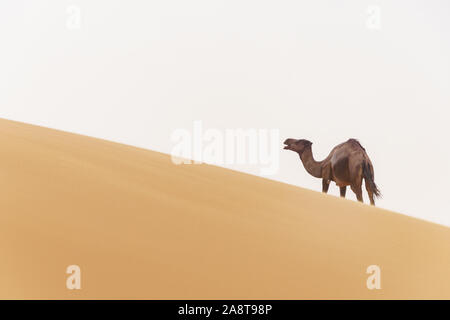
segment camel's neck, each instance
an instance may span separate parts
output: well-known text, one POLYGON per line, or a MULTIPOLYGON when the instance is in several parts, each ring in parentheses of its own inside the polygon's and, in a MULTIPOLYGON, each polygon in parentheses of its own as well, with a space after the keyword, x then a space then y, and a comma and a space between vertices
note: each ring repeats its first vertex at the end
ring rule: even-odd
POLYGON ((318 162, 314 160, 311 147, 308 147, 301 155, 300 153, 300 158, 305 168, 308 173, 315 177, 320 178, 322 177, 322 161, 318 162))

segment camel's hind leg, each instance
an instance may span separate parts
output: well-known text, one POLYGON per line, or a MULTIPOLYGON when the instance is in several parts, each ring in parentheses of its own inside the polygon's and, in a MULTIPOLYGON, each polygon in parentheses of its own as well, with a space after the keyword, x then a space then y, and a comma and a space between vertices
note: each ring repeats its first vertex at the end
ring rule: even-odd
POLYGON ((342 186, 341 188, 340 186, 340 197, 345 198, 346 192, 346 186, 342 186))
POLYGON ((354 192, 356 196, 358 201, 363 202, 362 189, 361 185, 358 186, 352 185, 351 188, 353 192, 354 192))
POLYGON ((369 184, 365 179, 365 186, 370 200, 370 204, 372 205, 376 205, 375 204, 373 193, 371 189, 370 188, 369 184))
POLYGON ((353 182, 351 185, 351 188, 353 192, 354 192, 356 196, 358 201, 363 202, 362 187, 363 173, 361 164, 355 168, 356 172, 354 173, 356 173, 354 177, 353 182))

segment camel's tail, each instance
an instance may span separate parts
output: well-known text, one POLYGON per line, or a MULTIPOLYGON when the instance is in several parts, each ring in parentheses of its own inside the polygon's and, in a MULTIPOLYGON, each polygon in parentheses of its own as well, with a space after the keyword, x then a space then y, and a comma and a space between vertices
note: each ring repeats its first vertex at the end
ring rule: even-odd
POLYGON ((373 169, 372 165, 368 162, 364 161, 363 164, 363 176, 366 181, 367 184, 368 182, 368 186, 375 196, 379 198, 381 197, 381 194, 377 186, 374 181, 373 173, 373 169))

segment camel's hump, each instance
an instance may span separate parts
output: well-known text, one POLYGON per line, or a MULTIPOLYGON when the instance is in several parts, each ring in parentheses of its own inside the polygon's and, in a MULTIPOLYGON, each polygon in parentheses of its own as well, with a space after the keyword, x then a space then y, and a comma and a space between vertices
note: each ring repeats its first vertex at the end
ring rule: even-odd
POLYGON ((365 151, 365 149, 357 139, 351 138, 346 142, 349 143, 353 144, 361 148, 365 151))

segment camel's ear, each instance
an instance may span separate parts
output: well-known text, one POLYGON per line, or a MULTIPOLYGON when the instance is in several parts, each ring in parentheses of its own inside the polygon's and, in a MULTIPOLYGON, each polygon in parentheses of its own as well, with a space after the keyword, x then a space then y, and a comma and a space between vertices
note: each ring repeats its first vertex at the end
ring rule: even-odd
POLYGON ((311 146, 312 144, 312 142, 307 140, 306 142, 306 146, 311 146))

